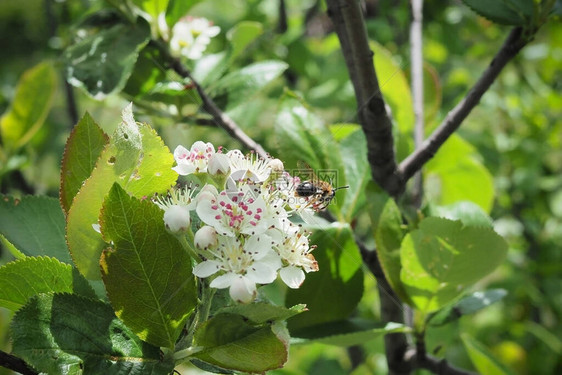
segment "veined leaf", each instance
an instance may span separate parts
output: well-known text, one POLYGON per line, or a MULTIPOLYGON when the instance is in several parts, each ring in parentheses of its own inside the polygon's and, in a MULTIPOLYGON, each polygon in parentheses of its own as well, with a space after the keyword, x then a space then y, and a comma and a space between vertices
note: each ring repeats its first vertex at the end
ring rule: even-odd
POLYGON ((111 306, 105 303, 75 295, 63 294, 45 294, 34 297, 22 308, 15 315, 12 323, 13 353, 23 359, 39 371, 50 375, 99 374, 117 375, 121 374, 152 375, 169 374, 173 369, 173 363, 161 360, 159 348, 143 342, 122 322, 115 316, 111 306))
POLYGON ((441 218, 430 217, 421 221, 418 229, 407 234, 401 245, 401 261, 402 267, 400 276, 406 292, 416 308, 425 313, 436 311, 458 297, 466 288, 493 271, 503 260, 507 252, 507 243, 490 228, 483 227, 463 226, 460 221, 453 221, 441 218))
POLYGON ((110 139, 95 122, 91 116, 87 112, 73 129, 66 143, 65 150, 62 161, 61 174, 60 201, 63 210, 67 213, 70 208, 72 201, 86 179, 90 176, 99 157, 103 149, 110 139))
POLYGON ((223 308, 217 311, 217 314, 224 313, 234 314, 243 316, 254 324, 258 324, 281 320, 285 320, 291 317, 306 311, 306 306, 303 304, 296 305, 290 308, 288 308, 281 306, 277 306, 262 302, 255 302, 257 303, 245 304, 240 304, 223 308))
POLYGON ((83 185, 74 200, 67 217, 67 242, 74 261, 78 269, 89 279, 100 279, 99 258, 105 245, 100 234, 91 226, 98 223, 99 215, 104 197, 108 193, 114 182, 120 183, 126 191, 138 197, 150 196, 155 193, 163 193, 176 182, 177 174, 171 169, 174 161, 173 156, 154 131, 147 124, 137 125, 133 119, 130 105, 123 113, 123 120, 104 149, 91 175, 83 185))
POLYGON ((234 60, 243 52, 245 48, 263 33, 263 26, 261 23, 253 21, 242 21, 234 26, 234 27, 227 32, 227 37, 231 44, 230 61, 234 60))
POLYGON ((192 269, 191 259, 175 237, 166 231, 163 220, 163 211, 149 200, 139 200, 128 195, 119 184, 115 183, 104 203, 100 222, 104 238, 113 243, 112 248, 103 252, 101 259, 102 276, 111 303, 120 319, 142 339, 156 346, 172 347, 182 330, 186 320, 197 304, 197 295, 192 269))
POLYGON ((47 62, 43 62, 28 70, 21 77, 17 87, 14 99, 10 107, 0 120, 0 134, 4 147, 13 150, 18 148, 27 143, 40 128, 43 124, 50 110, 56 87, 56 73, 52 65, 47 62))
POLYGON ((64 235, 64 228, 65 224, 64 215, 57 199, 43 196, 25 196, 21 200, 6 196, 0 196, 0 233, 20 252, 27 256, 39 256, 43 255, 54 257, 65 263, 72 263, 64 235))
POLYGON ((478 0, 462 0, 467 6, 480 15, 496 23, 509 25, 520 26, 528 24, 533 19, 533 0, 498 0, 494 1, 478 0))
POLYGON ((280 322, 269 325, 255 326, 248 322, 243 316, 232 314, 219 314, 202 324, 195 335, 195 344, 204 348, 201 352, 194 353, 194 357, 216 366, 246 372, 264 374, 266 371, 282 367, 288 357, 288 334, 280 322))
POLYGON ((342 212, 346 222, 350 222, 361 208, 365 206, 366 201, 365 196, 365 191, 368 183, 371 179, 371 171, 367 159, 367 148, 364 133, 360 129, 355 131, 340 141, 340 152, 345 173, 346 183, 349 187, 347 190, 339 192, 343 197, 335 196, 337 200, 343 199, 342 212))
POLYGON ((54 292, 78 294, 87 297, 96 298, 94 291, 88 283, 78 271, 70 265, 62 263, 54 258, 42 257, 27 257, 23 259, 8 263, 0 268, 0 305, 13 311, 15 311, 25 304, 29 298, 42 293, 54 292))

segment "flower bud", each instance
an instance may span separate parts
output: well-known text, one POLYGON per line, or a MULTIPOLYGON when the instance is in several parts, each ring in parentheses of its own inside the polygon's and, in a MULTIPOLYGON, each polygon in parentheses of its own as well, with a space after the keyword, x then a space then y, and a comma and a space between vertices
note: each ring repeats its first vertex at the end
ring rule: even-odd
POLYGON ((270 168, 271 168, 273 172, 283 172, 284 170, 284 166, 283 162, 279 159, 275 158, 275 159, 270 160, 268 164, 270 168))
POLYGON ((216 230, 210 226, 203 226, 196 232, 194 238, 194 242, 195 246, 199 249, 206 249, 210 247, 215 247, 218 243, 218 239, 216 230))
POLYGON ((216 153, 211 156, 208 165, 207 170, 210 175, 215 175, 219 174, 226 175, 230 170, 230 166, 229 157, 224 154, 220 153, 216 153))
POLYGON ((171 233, 176 235, 186 233, 190 226, 191 222, 189 210, 186 206, 178 205, 172 205, 166 209, 163 219, 166 227, 171 233))

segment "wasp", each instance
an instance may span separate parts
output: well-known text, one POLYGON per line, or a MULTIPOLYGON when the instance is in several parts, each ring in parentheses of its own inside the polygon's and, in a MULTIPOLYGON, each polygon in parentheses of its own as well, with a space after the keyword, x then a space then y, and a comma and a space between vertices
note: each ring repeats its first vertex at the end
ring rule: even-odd
POLYGON ((350 186, 343 186, 334 188, 331 183, 319 179, 308 166, 308 174, 312 177, 310 180, 306 180, 298 184, 295 189, 295 196, 305 198, 307 199, 307 205, 312 207, 317 212, 326 209, 335 196, 337 190, 348 188, 350 186))

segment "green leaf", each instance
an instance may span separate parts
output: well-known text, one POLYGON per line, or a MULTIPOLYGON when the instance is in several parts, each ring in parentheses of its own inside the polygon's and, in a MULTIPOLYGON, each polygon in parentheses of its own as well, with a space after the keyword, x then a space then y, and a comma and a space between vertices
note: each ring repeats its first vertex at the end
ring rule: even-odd
POLYGON ((431 325, 436 326, 443 325, 456 320, 465 315, 472 314, 502 299, 507 295, 507 291, 503 289, 492 289, 482 292, 476 292, 461 299, 452 306, 447 307, 433 315, 428 319, 431 325))
POLYGON ((408 301, 408 296, 400 279, 401 265, 400 252, 401 242, 405 235, 405 231, 402 228, 403 219, 400 210, 393 199, 383 192, 375 192, 374 183, 367 190, 369 209, 378 258, 387 280, 392 288, 404 301, 408 301))
POLYGON ((507 243, 491 229, 483 227, 463 226, 460 221, 453 221, 441 218, 430 217, 421 221, 418 229, 406 235, 401 246, 401 258, 402 268, 400 276, 406 292, 416 308, 423 313, 427 313, 438 310, 459 296, 468 287, 493 271, 503 260, 507 252, 507 243))
POLYGON ((72 263, 65 239, 65 222, 64 215, 57 199, 43 196, 25 196, 21 200, 2 195, 0 201, 0 233, 17 249, 26 256, 39 256, 44 255, 54 257, 65 263, 72 263))
POLYGON ((477 204, 488 214, 491 210, 494 198, 494 188, 492 176, 486 168, 479 160, 479 156, 474 147, 454 133, 443 145, 434 157, 424 166, 424 189, 427 193, 429 201, 441 205, 448 205, 460 201, 471 201, 477 204))
MULTIPOLYGON (((344 173, 344 168, 338 145, 329 131, 320 118, 309 110, 289 91, 282 99, 276 120, 275 133, 280 150, 284 157, 285 165, 296 166, 300 160, 307 163, 314 171, 319 178, 338 186, 346 186, 346 177, 344 173)), ((344 194, 348 194, 344 191, 338 193, 338 198, 335 206, 340 207, 346 198, 340 198, 344 194)))
POLYGON ((256 40, 259 36, 263 34, 263 26, 261 23, 253 21, 242 21, 229 30, 227 34, 227 38, 230 42, 231 47, 230 56, 231 61, 237 58, 245 49, 251 43, 256 40))
POLYGON ((465 225, 492 227, 492 220, 488 215, 481 207, 474 203, 469 201, 458 201, 458 202, 445 206, 437 206, 431 207, 431 216, 443 217, 452 220, 459 220, 465 225))
POLYGON ((145 12, 150 15, 155 22, 157 19, 159 14, 165 12, 169 5, 169 0, 133 0, 133 3, 143 10, 145 12))
POLYGON ((166 21, 171 29, 175 23, 182 17, 186 16, 191 7, 202 1, 200 0, 169 0, 168 7, 166 13, 166 21))
POLYGON ((51 63, 43 62, 28 70, 23 74, 18 83, 13 101, 0 120, 0 134, 4 147, 9 150, 14 150, 25 145, 42 126, 50 110, 56 89, 56 84, 57 75, 51 63))
POLYGON ((461 338, 471 360, 473 364, 478 371, 480 373, 488 375, 510 375, 513 373, 493 357, 489 350, 480 343, 466 334, 461 334, 461 338))
POLYGON ((319 246, 313 253, 319 265, 319 272, 308 273, 303 285, 298 289, 288 289, 286 296, 285 304, 289 306, 305 302, 309 311, 291 318, 288 322, 289 331, 296 331, 302 328, 316 325, 322 323, 344 320, 354 311, 363 293, 363 282, 362 261, 349 226, 339 226, 335 225, 315 232, 310 242, 319 246))
POLYGON ((152 375, 169 374, 173 369, 173 363, 160 360, 160 349, 143 342, 122 322, 116 318, 111 307, 107 304, 75 295, 61 294, 34 296, 25 306, 16 313, 12 322, 13 352, 39 371, 50 375, 89 374, 123 374, 152 375))
POLYGON ((232 314, 219 314, 202 324, 196 333, 194 338, 196 346, 203 346, 203 350, 194 354, 194 357, 206 362, 223 368, 254 373, 265 373, 266 371, 282 367, 288 357, 288 336, 281 323, 270 325, 256 326, 247 321, 243 316, 232 314))
POLYGON ((133 97, 137 97, 147 93, 151 89, 159 82, 161 82, 167 79, 166 72, 159 63, 162 59, 162 54, 157 48, 149 44, 148 43, 140 52, 131 75, 127 81, 126 85, 123 89, 123 92, 133 97))
POLYGON ((377 74, 381 91, 386 102, 391 108, 392 112, 392 116, 395 121, 396 126, 394 130, 397 147, 397 154, 399 161, 408 155, 412 147, 412 137, 414 121, 413 103, 411 95, 410 85, 403 71, 403 66, 396 62, 391 52, 378 43, 370 41, 370 46, 374 53, 374 63, 377 74))
POLYGON ((104 251, 100 260, 103 280, 111 303, 120 319, 142 339, 156 346, 172 347, 179 336, 189 315, 197 305, 197 295, 192 269, 191 259, 175 237, 166 231, 163 221, 163 211, 150 200, 139 200, 128 195, 119 184, 115 183, 104 203, 100 222, 104 239, 113 243, 112 248, 104 251))
POLYGON ((410 331, 410 328, 401 324, 392 322, 389 323, 375 322, 368 320, 356 318, 346 320, 326 323, 313 326, 295 332, 291 330, 292 341, 298 343, 312 341, 330 345, 343 346, 349 346, 360 345, 381 336, 389 333, 406 332, 410 331))
POLYGON ((367 160, 367 151, 366 140, 363 131, 359 129, 350 134, 341 140, 340 145, 340 152, 345 172, 346 182, 349 187, 348 189, 337 194, 335 199, 339 200, 338 196, 340 193, 343 197, 342 213, 345 222, 350 222, 366 203, 365 192, 367 184, 371 179, 370 167, 367 160))
POLYGON ((221 309, 216 313, 227 313, 241 315, 253 323, 258 324, 281 320, 285 320, 291 317, 306 311, 306 306, 302 304, 296 305, 290 308, 288 308, 281 306, 276 306, 268 303, 258 302, 259 303, 245 304, 241 304, 230 306, 221 309))
POLYGON ((494 22, 501 24, 519 26, 527 25, 532 20, 534 11, 533 0, 498 0, 494 1, 478 0, 462 0, 467 6, 480 15, 494 22))
POLYGON ((225 93, 228 97, 228 103, 227 110, 232 109, 238 105, 244 103, 249 100, 269 83, 280 76, 288 67, 288 64, 280 61, 271 60, 269 61, 261 61, 248 65, 241 69, 230 73, 226 75, 212 85, 208 90, 210 95, 214 97, 225 93))
POLYGON ((99 263, 99 258, 105 245, 99 233, 94 230, 92 225, 98 223, 99 215, 104 197, 109 191, 114 182, 120 182, 126 191, 138 197, 150 196, 155 193, 163 193, 176 182, 177 174, 171 169, 174 163, 173 156, 154 131, 147 124, 137 125, 132 117, 131 106, 124 110, 123 119, 103 151, 91 175, 83 185, 74 200, 67 217, 67 242, 74 261, 77 267, 86 278, 95 280, 100 278, 99 263))
POLYGON ((29 298, 38 294, 51 292, 70 293, 78 294, 87 297, 96 298, 95 292, 84 278, 75 268, 70 265, 62 263, 54 258, 44 257, 28 257, 8 263, 0 268, 0 306, 15 311, 25 304, 29 298))
POLYGON ((117 22, 112 25, 101 28, 94 34, 90 35, 66 49, 63 55, 66 63, 66 74, 68 82, 75 86, 84 88, 91 96, 98 100, 104 99, 108 95, 123 88, 132 72, 140 51, 148 42, 150 38, 150 26, 142 17, 138 17, 135 25, 123 22, 117 22))
POLYGON ((90 176, 99 157, 103 149, 110 139, 95 122, 91 116, 87 112, 73 129, 66 143, 62 161, 61 174, 60 203, 66 214, 71 206, 73 200, 86 179, 90 176))

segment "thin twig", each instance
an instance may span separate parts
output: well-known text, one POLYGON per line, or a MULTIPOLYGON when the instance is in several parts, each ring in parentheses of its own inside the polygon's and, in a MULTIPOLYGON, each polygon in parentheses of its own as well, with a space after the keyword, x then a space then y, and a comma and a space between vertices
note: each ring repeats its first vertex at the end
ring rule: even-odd
POLYGON ((399 166, 399 172, 403 181, 406 181, 414 175, 426 162, 430 160, 445 141, 459 128, 463 121, 479 102, 481 98, 498 76, 507 63, 516 56, 519 51, 528 43, 529 39, 523 36, 522 28, 518 27, 512 30, 504 43, 488 67, 463 99, 448 113, 446 117, 440 125, 427 140, 423 143, 422 147, 418 149, 406 158, 399 166))
POLYGON ((164 45, 155 40, 151 40, 150 44, 158 48, 165 60, 175 72, 184 78, 189 78, 192 84, 196 89, 203 102, 203 109, 211 115, 218 126, 224 129, 231 136, 239 141, 242 145, 251 150, 253 150, 259 155, 264 158, 268 157, 268 154, 262 146, 250 137, 228 116, 223 112, 207 94, 201 86, 192 76, 189 70, 182 64, 180 60, 172 56, 164 45))
MULTIPOLYGON (((424 110, 423 106, 424 102, 423 89, 424 91, 423 80, 423 57, 422 50, 423 42, 422 38, 423 0, 411 0, 412 16, 412 20, 410 30, 411 75, 412 89, 413 107, 415 119, 414 132, 414 139, 415 149, 418 150, 422 145, 424 137, 424 110)), ((421 170, 414 175, 414 182, 412 190, 413 203, 416 207, 420 207, 423 193, 423 184, 421 170)))
POLYGON ((445 359, 440 359, 430 355, 426 354, 422 356, 419 355, 416 349, 412 348, 406 354, 406 361, 412 369, 424 369, 432 372, 438 375, 478 375, 478 373, 473 372, 463 369, 458 368, 452 365, 445 359))
POLYGON ((365 134, 367 142, 367 157, 370 165, 373 178, 381 187, 391 195, 396 196, 402 194, 403 184, 397 171, 397 166, 394 151, 394 144, 392 132, 392 124, 386 108, 374 67, 373 58, 373 53, 370 48, 364 20, 358 0, 327 0, 328 8, 328 14, 332 20, 341 45, 342 50, 354 89, 357 102, 359 121, 365 134))
POLYGON ((287 11, 286 7, 285 0, 279 0, 279 4, 278 8, 279 12, 278 19, 278 27, 277 31, 281 34, 285 33, 287 31, 288 27, 288 22, 287 11))
POLYGON ((29 366, 26 362, 21 359, 17 357, 2 351, 0 351, 0 366, 19 373, 23 375, 38 375, 38 373, 29 366))

